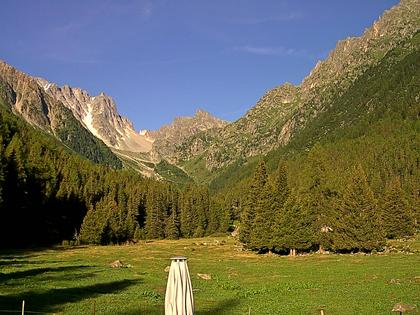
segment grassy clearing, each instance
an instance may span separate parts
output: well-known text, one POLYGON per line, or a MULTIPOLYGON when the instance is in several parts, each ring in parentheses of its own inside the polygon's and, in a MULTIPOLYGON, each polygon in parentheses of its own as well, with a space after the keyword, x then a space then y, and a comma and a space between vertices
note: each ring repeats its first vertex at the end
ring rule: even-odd
MULTIPOLYGON (((51 313, 78 314, 92 314, 95 301, 97 314, 162 314, 167 274, 164 270, 171 256, 182 255, 188 256, 194 291, 197 314, 247 314, 250 306, 252 314, 319 314, 319 308, 325 308, 327 314, 390 314, 394 303, 401 302, 419 305, 420 279, 419 254, 395 254, 366 256, 356 255, 312 255, 294 258, 265 255, 259 256, 253 253, 237 251, 233 240, 225 238, 204 238, 173 241, 158 241, 129 246, 58 248, 28 251, 0 252, 0 310, 18 310, 22 299, 26 300, 27 310, 51 313), (118 258, 133 268, 112 269, 107 265, 118 258), (196 273, 211 274, 212 280, 197 279, 196 273)), ((418 240, 410 246, 418 246, 418 240)))

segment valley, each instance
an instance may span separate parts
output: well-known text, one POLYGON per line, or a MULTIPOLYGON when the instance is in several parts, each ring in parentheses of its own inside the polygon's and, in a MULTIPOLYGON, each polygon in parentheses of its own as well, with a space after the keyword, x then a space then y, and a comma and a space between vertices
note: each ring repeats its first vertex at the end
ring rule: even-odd
POLYGON ((405 248, 405 253, 398 252, 381 255, 323 255, 315 254, 299 257, 283 257, 257 254, 240 250, 240 244, 228 237, 211 237, 172 241, 164 240, 130 245, 112 246, 64 247, 2 252, 0 258, 2 269, 1 280, 8 285, 0 285, 0 309, 19 310, 21 300, 25 299, 27 310, 46 313, 65 314, 93 313, 94 306, 98 314, 162 314, 167 274, 164 269, 169 263, 169 258, 175 255, 187 255, 194 293, 196 314, 249 314, 277 314, 281 313, 302 314, 319 314, 321 309, 330 314, 388 314, 396 303, 418 304, 418 274, 415 267, 418 260, 419 240, 415 240, 393 243, 392 247, 398 250, 405 248), (117 259, 121 260, 129 268, 110 268, 108 264, 117 259), (210 274, 211 280, 204 280, 197 277, 197 273, 210 274))
MULTIPOLYGON (((197 108, 193 115, 177 117, 152 131, 133 124, 136 119, 122 116, 115 100, 104 92, 90 93, 83 88, 51 82, 43 72, 32 76, 0 59, 0 293, 0 313, 18 311, 20 303, 25 300, 29 312, 64 314, 162 314, 168 267, 171 256, 180 255, 188 257, 198 314, 387 314, 398 303, 406 303, 416 311, 419 306, 418 274, 420 215, 420 1, 401 0, 357 36, 340 40, 298 84, 280 80, 280 85, 270 88, 239 118, 229 121, 214 116, 205 109, 197 108), (124 268, 112 268, 108 265, 121 259, 124 268)), ((182 95, 193 101, 201 92, 211 99, 219 83, 226 89, 222 67, 212 69, 211 59, 222 56, 232 63, 261 58, 255 65, 279 59, 308 58, 310 54, 295 48, 242 46, 225 48, 197 66, 185 66, 202 58, 174 58, 168 49, 122 49, 118 45, 128 33, 124 32, 102 50, 92 49, 99 54, 129 54, 114 60, 70 58, 71 72, 88 70, 115 83, 115 89, 129 94, 131 106, 139 106, 141 115, 149 104, 134 104, 135 89, 162 98, 162 108, 155 107, 146 120, 173 106, 165 103, 178 93, 176 76, 168 70, 176 64, 179 76, 194 70, 201 74, 184 77, 185 88, 202 79, 203 85, 196 91, 186 88, 182 95), (140 72, 150 65, 136 56, 143 50, 156 55, 153 71, 140 72), (131 70, 135 71, 135 88, 126 89, 124 78, 131 70), (207 73, 201 73, 201 66, 217 76, 217 84, 207 84, 207 73), (127 73, 121 78, 107 75, 116 70, 127 73), (254 55, 248 59, 236 58, 236 54, 254 55), (174 80, 165 86, 159 81, 174 80), (155 73, 162 73, 157 83, 155 73), (159 53, 171 55, 162 59, 159 53)), ((302 17, 292 15, 281 21, 273 18, 223 22, 238 27, 266 27, 271 23, 298 23, 302 17)), ((237 81, 244 84, 235 96, 240 99, 247 89, 242 73, 252 76, 261 73, 250 65, 248 69, 238 68, 237 81)), ((76 23, 64 28, 52 27, 51 32, 76 32, 86 24, 76 23)), ((124 22, 120 7, 107 14, 124 22)), ((101 11, 90 11, 89 20, 107 11, 100 2, 101 11)), ((134 20, 149 23, 150 10, 134 20)), ((231 100, 227 98, 216 106, 220 110, 231 100)), ((55 67, 44 64, 45 74, 55 67)), ((64 66, 65 59, 51 58, 64 66)), ((160 24, 151 29, 160 33, 160 24)))

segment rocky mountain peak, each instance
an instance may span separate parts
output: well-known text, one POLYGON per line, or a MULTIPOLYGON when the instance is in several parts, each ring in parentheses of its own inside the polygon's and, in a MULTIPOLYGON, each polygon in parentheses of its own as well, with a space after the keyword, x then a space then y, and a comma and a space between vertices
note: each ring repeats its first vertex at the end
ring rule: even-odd
POLYGON ((70 109, 76 118, 94 135, 103 141, 109 146, 116 149, 137 152, 149 152, 152 147, 153 140, 145 135, 135 131, 132 122, 127 118, 119 115, 114 100, 103 92, 96 96, 91 96, 87 91, 67 85, 59 87, 55 84, 50 83, 46 80, 41 78, 36 78, 39 85, 52 97, 62 102, 66 107, 70 109))
POLYGON ((291 139, 331 106, 331 101, 345 94, 363 74, 378 65, 387 53, 407 42, 420 30, 420 0, 402 0, 399 4, 387 11, 369 28, 359 37, 350 37, 338 42, 325 60, 319 62, 299 86, 287 83, 270 90, 258 100, 257 104, 248 111, 245 116, 222 128, 216 133, 209 132, 199 137, 193 136, 180 145, 178 151, 173 154, 184 162, 193 161, 205 161, 206 168, 210 171, 224 167, 239 159, 266 153, 287 144, 291 139), (200 149, 191 150, 191 144, 200 149))
POLYGON ((420 22, 418 17, 420 10, 420 2, 417 0, 402 0, 399 4, 388 10, 370 27, 366 29, 361 37, 349 37, 338 42, 334 50, 332 50, 324 61, 319 61, 315 67, 305 79, 301 82, 301 97, 305 100, 311 99, 316 95, 314 101, 319 103, 319 96, 330 86, 334 86, 334 89, 340 93, 346 90, 351 82, 361 75, 367 68, 375 64, 390 50, 394 48, 401 42, 411 36, 420 29, 420 22))
POLYGON ((201 108, 198 108, 195 113, 194 116, 194 117, 199 118, 210 118, 212 115, 208 112, 201 108))
POLYGON ((148 134, 155 139, 153 146, 154 151, 168 159, 174 162, 173 154, 176 150, 176 147, 187 138, 202 132, 212 129, 222 128, 229 123, 216 117, 204 110, 199 108, 192 117, 176 117, 170 124, 162 126, 159 130, 153 131, 149 131, 148 134))

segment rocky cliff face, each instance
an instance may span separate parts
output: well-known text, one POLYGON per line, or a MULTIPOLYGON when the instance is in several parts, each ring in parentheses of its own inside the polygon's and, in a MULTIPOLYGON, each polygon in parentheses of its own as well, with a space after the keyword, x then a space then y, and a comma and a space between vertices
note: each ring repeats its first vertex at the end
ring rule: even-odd
POLYGON ((110 147, 120 150, 135 152, 148 152, 152 149, 153 140, 144 133, 139 133, 135 131, 131 122, 125 117, 120 116, 117 112, 116 105, 112 98, 102 93, 97 96, 91 96, 84 90, 77 88, 73 88, 67 85, 60 87, 41 78, 36 78, 38 84, 53 98, 63 103, 84 126, 95 136, 103 141, 110 147))
POLYGON ((193 117, 179 117, 174 119, 170 124, 162 126, 158 131, 148 131, 147 133, 151 138, 155 139, 153 146, 154 151, 160 155, 168 159, 172 162, 176 162, 173 156, 177 149, 177 146, 190 136, 206 131, 221 128, 227 125, 227 122, 220 119, 203 110, 198 109, 193 117))
POLYGON ((73 115, 71 111, 59 100, 46 93, 36 80, 1 61, 0 62, 0 102, 7 106, 14 113, 20 116, 30 124, 39 128, 61 140, 65 145, 89 159, 95 162, 109 164, 113 166, 120 167, 121 163, 102 142, 91 135, 80 123, 73 115))
MULTIPOLYGON (((180 117, 156 131, 148 131, 136 132, 130 120, 119 115, 115 103, 112 98, 102 93, 96 96, 91 96, 87 91, 67 85, 60 87, 42 78, 33 78, 19 71, 3 62, 0 62, 0 100, 9 105, 11 110, 31 124, 38 127, 55 136, 67 144, 72 143, 74 147, 83 148, 84 138, 88 137, 100 139, 118 155, 128 165, 146 176, 154 176, 154 171, 151 165, 158 163, 164 158, 174 162, 173 153, 179 144, 189 136, 215 128, 224 127, 227 123, 199 109, 193 117, 180 117)), ((91 150, 87 144, 86 151, 91 150)), ((96 144, 101 145, 99 140, 96 144)))
POLYGON ((369 69, 378 64, 387 53, 416 34, 420 28, 420 2, 416 0, 402 0, 400 4, 387 11, 383 15, 372 27, 367 29, 361 37, 351 38, 338 42, 337 46, 324 61, 320 61, 308 76, 297 86, 286 84, 267 92, 245 116, 215 133, 210 132, 198 134, 185 140, 173 154, 174 159, 188 167, 189 163, 193 164, 199 160, 205 162, 205 167, 210 171, 214 171, 230 164, 239 159, 266 153, 289 143, 292 138, 314 120, 318 116, 329 108, 332 99, 339 97, 349 89, 355 81, 369 69))
POLYGON ((41 78, 35 78, 38 83, 44 90, 49 95, 54 99, 62 102, 85 127, 96 137, 100 139, 110 147, 119 151, 123 151, 145 153, 150 153, 150 161, 159 161, 162 157, 171 159, 177 145, 190 136, 214 128, 224 127, 227 123, 202 110, 198 110, 193 117, 181 117, 175 118, 173 122, 155 131, 146 131, 136 132, 131 121, 126 118, 119 115, 117 111, 116 105, 112 98, 102 93, 97 96, 91 96, 85 91, 79 88, 74 88, 67 85, 60 87, 41 78))
MULTIPOLYGON (((272 150, 286 145, 324 113, 328 111, 337 99, 348 91, 359 78, 381 62, 388 53, 400 45, 404 45, 420 31, 420 2, 416 0, 401 0, 400 4, 388 11, 359 37, 346 39, 340 42, 324 61, 320 61, 298 87, 288 83, 268 91, 246 115, 233 123, 228 124, 201 110, 197 111, 194 117, 178 117, 170 124, 156 131, 136 132, 128 119, 119 115, 114 101, 107 95, 90 96, 86 91, 66 85, 61 87, 40 78, 33 79, 0 61, 0 98, 11 104, 11 110, 25 118, 29 122, 71 143, 84 131, 79 131, 79 125, 109 146, 121 157, 132 164, 142 164, 140 169, 147 169, 146 176, 153 173, 153 163, 157 163, 163 158, 175 164, 182 165, 188 171, 189 165, 196 170, 205 168, 210 172, 220 169, 238 160, 266 153, 272 150)), ((340 112, 340 123, 346 124, 346 112, 340 112)), ((329 133, 326 127, 321 132, 329 133)))

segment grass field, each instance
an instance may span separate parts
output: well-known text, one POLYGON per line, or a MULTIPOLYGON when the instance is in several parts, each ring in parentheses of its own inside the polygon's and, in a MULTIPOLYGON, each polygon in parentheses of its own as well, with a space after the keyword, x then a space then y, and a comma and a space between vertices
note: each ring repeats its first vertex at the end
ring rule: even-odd
MULTIPOLYGON (((26 310, 35 312, 67 314, 93 314, 94 303, 97 314, 163 314, 164 296, 167 274, 164 270, 170 263, 169 257, 176 255, 187 255, 192 280, 197 314, 248 314, 249 308, 252 314, 320 314, 320 309, 324 308, 326 314, 396 314, 390 312, 394 303, 401 302, 420 305, 420 254, 394 254, 365 256, 359 255, 312 255, 297 257, 282 257, 271 255, 259 255, 239 250, 231 238, 203 238, 174 241, 158 241, 127 246, 60 247, 48 249, 0 252, 0 310, 19 310, 22 300, 26 300, 26 310), (117 259, 131 265, 131 268, 110 268, 109 263, 117 259), (212 280, 197 279, 197 273, 211 274, 212 280)), ((420 245, 418 240, 411 243, 411 248, 420 245)))

